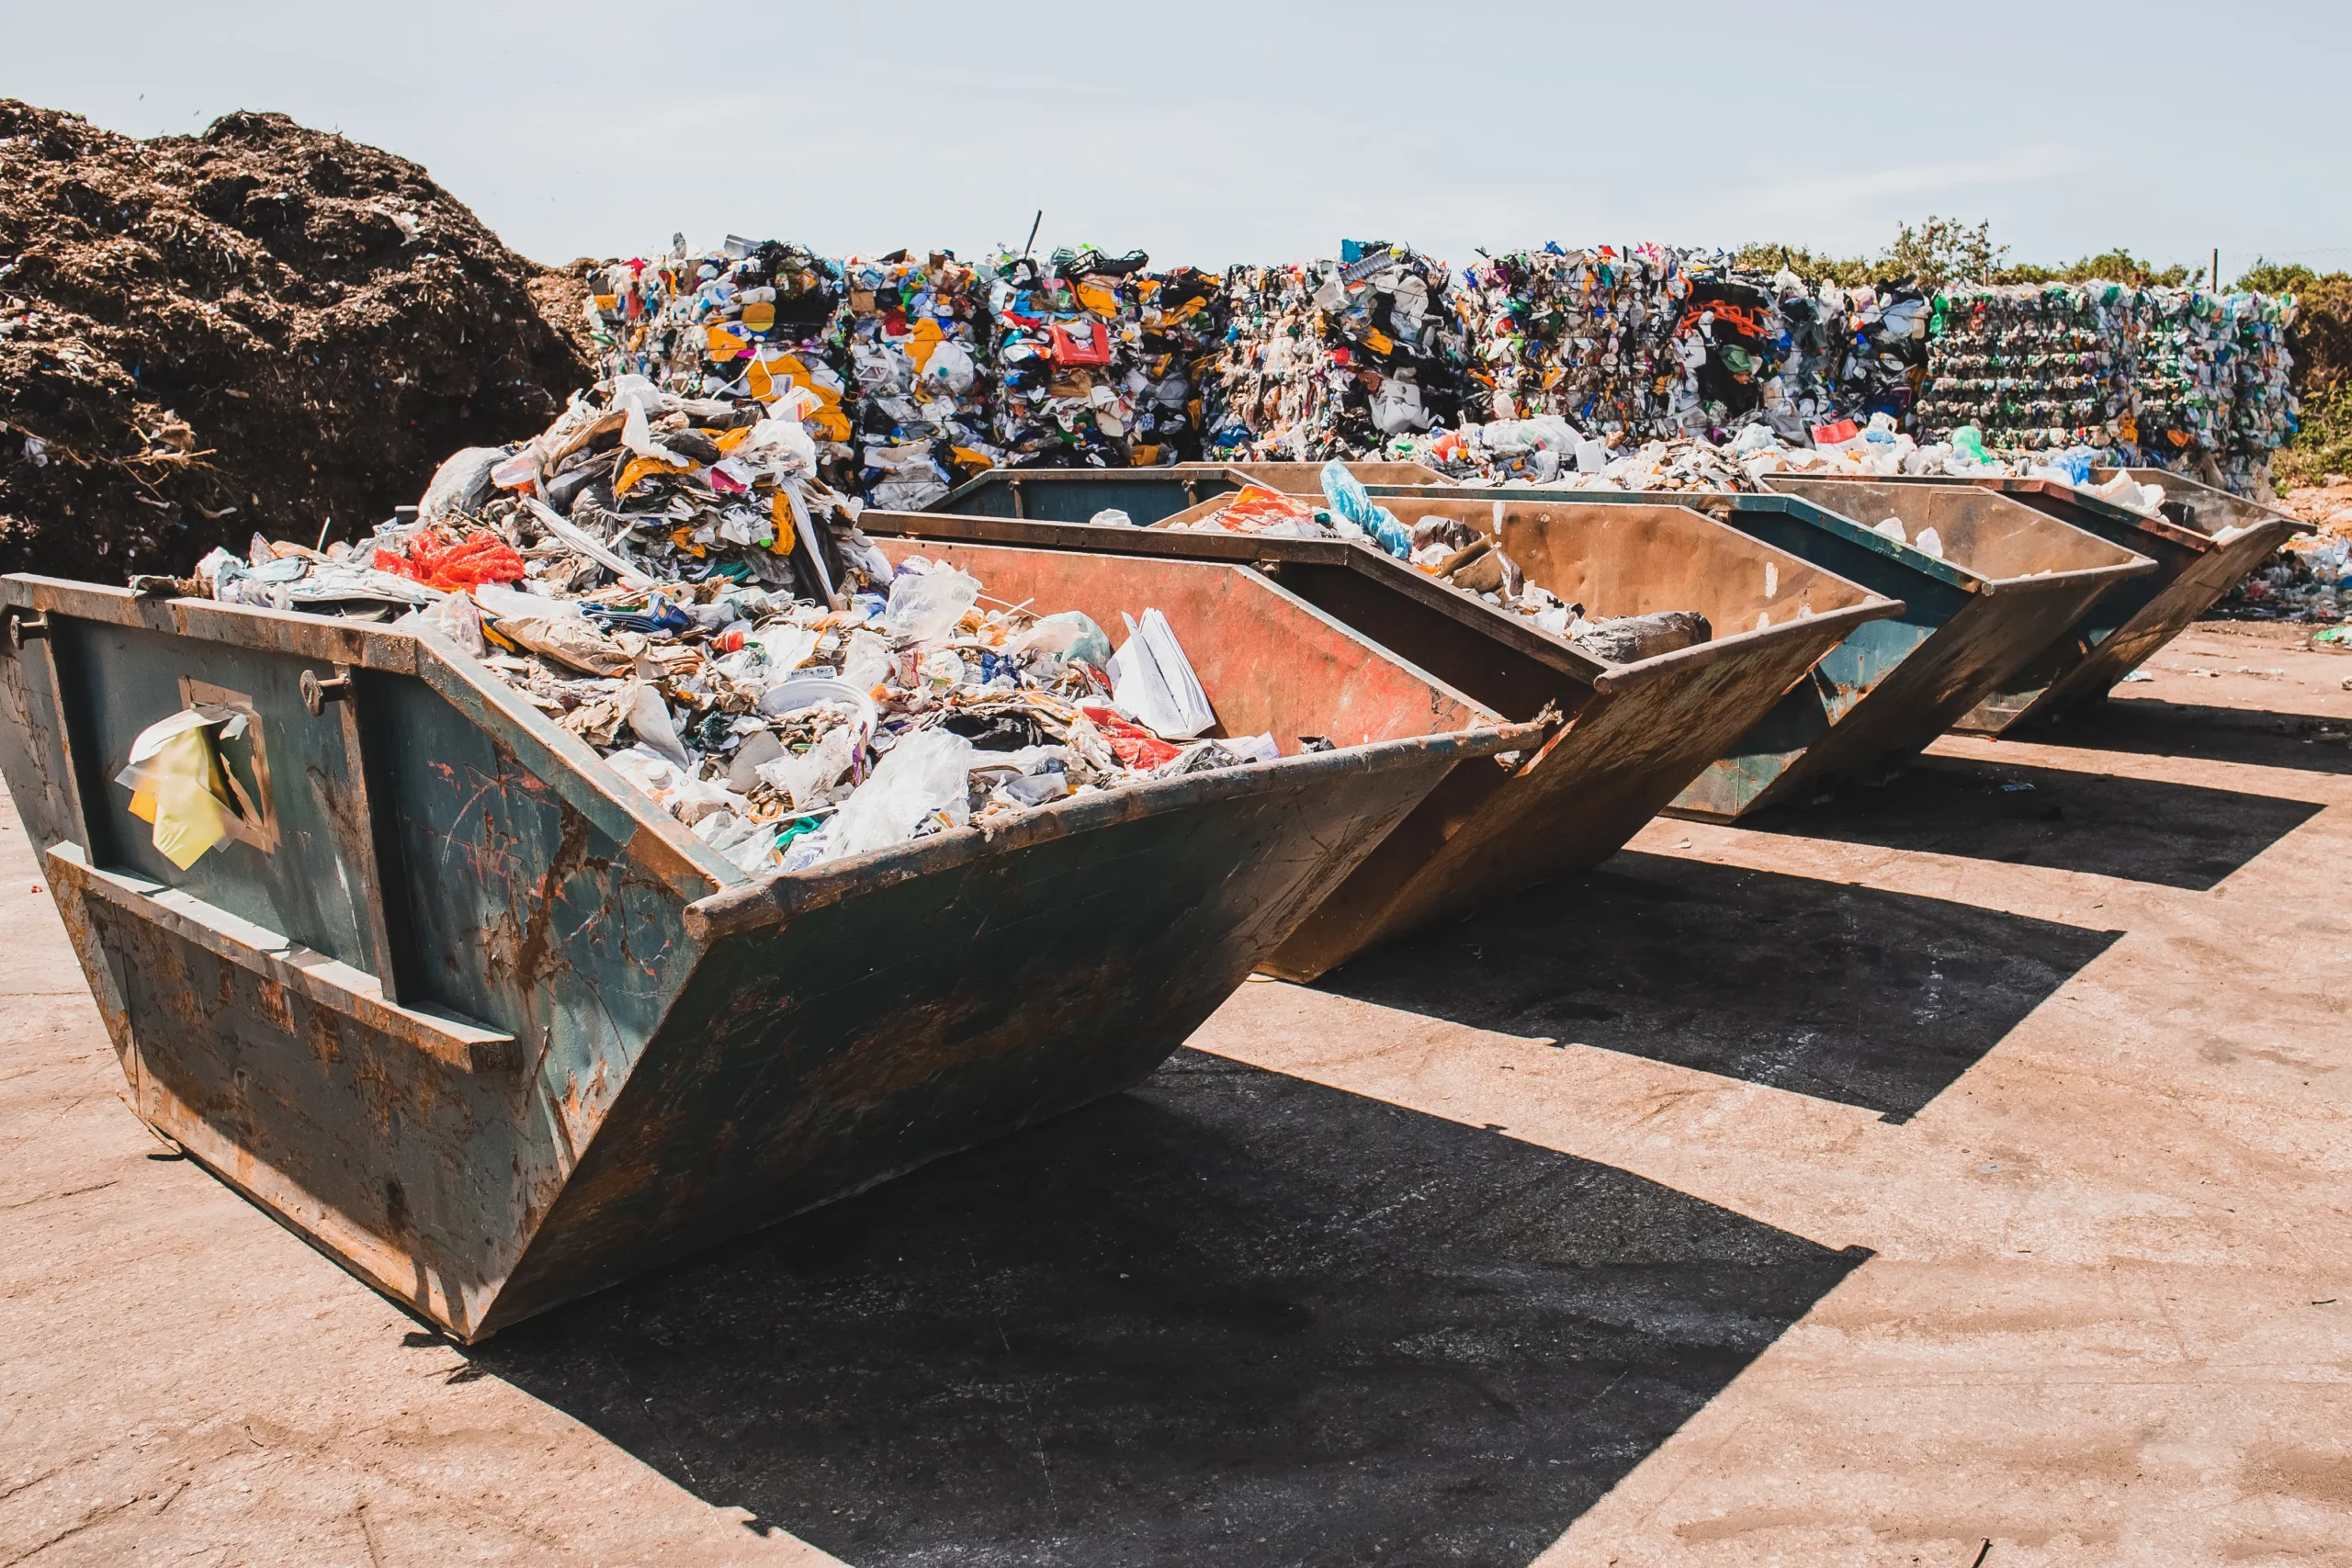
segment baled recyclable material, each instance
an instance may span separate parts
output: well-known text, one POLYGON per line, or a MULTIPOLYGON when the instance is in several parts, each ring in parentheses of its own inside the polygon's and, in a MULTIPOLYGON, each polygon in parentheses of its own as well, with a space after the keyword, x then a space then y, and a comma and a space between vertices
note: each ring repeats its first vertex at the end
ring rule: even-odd
POLYGON ((962 479, 1004 460, 993 441, 992 351, 986 277, 943 250, 918 261, 900 251, 874 261, 853 256, 842 264, 846 294, 830 335, 854 385, 854 426, 863 495, 870 503, 893 510, 922 510, 962 479))

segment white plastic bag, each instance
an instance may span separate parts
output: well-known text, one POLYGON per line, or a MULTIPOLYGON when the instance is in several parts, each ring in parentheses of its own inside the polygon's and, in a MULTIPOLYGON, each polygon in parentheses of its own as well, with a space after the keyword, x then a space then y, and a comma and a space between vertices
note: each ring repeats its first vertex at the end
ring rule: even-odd
POLYGON ((978 600, 982 586, 978 579, 951 566, 934 563, 925 571, 900 571, 892 581, 888 606, 883 616, 884 628, 893 638, 921 643, 936 641, 947 637, 978 600))
POLYGON ((916 731, 894 747, 839 811, 829 833, 832 855, 856 855, 908 841, 933 814, 943 814, 951 826, 962 827, 968 819, 968 770, 977 750, 968 740, 941 728, 916 731))
POLYGON ((1112 655, 1109 667, 1115 701, 1147 728, 1165 739, 1191 739, 1217 724, 1216 714, 1171 626, 1159 609, 1148 608, 1139 626, 1133 616, 1123 616, 1130 633, 1128 642, 1112 655))
POLYGON ((757 777, 787 795, 795 812, 803 812, 828 801, 832 788, 850 770, 854 760, 855 740, 852 728, 845 726, 830 730, 805 752, 787 755, 756 764, 757 777))

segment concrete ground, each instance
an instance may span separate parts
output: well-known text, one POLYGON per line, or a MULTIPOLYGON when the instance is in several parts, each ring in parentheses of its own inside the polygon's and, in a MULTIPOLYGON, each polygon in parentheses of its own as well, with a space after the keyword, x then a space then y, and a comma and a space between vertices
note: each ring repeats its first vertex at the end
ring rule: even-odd
POLYGON ((2352 658, 2307 649, 2288 627, 2201 624, 2099 715, 2020 743, 1948 739, 1896 784, 1753 828, 1656 822, 1610 864, 1305 987, 1251 983, 1147 1088, 458 1351, 145 1134, 117 1100, 116 1065, 12 817, 0 851, 0 1563, 75 1564, 859 1563, 2050 1564, 2352 1563, 2352 1054, 2343 1037, 2352 817, 2352 658))

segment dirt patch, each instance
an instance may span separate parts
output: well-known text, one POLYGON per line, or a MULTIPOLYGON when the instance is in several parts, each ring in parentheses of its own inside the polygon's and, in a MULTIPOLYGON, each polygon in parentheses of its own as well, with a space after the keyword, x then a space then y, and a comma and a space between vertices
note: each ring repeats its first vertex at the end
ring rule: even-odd
POLYGON ((184 571, 214 543, 239 549, 254 532, 310 541, 331 517, 338 537, 363 532, 419 495, 436 463, 457 447, 526 436, 546 426, 569 390, 594 378, 580 317, 581 280, 517 256, 414 164, 271 114, 231 114, 196 138, 125 139, 73 116, 0 99, 0 567, 119 581, 130 571, 184 571))

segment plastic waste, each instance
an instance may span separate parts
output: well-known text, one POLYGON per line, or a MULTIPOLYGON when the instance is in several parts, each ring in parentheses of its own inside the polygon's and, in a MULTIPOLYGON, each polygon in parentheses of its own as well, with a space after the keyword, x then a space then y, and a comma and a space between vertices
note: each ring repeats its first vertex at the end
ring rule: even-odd
POLYGON ((977 579, 952 567, 923 563, 919 568, 912 559, 903 564, 891 583, 884 624, 892 637, 918 642, 931 642, 945 636, 976 604, 982 586, 977 579))
POLYGON ((232 739, 244 729, 244 716, 190 708, 150 725, 133 739, 126 765, 114 781, 131 791, 130 813, 152 825, 154 848, 182 872, 191 868, 203 854, 228 838, 238 811, 230 799, 232 786, 214 745, 214 730, 232 739))
POLYGON ((1409 533, 1387 509, 1374 503, 1361 481, 1340 461, 1334 459, 1325 464, 1319 475, 1320 487, 1334 514, 1343 522, 1363 531, 1382 550, 1399 558, 1409 557, 1412 547, 1409 533))
POLYGON ((1015 645, 1015 656, 1046 655, 1059 660, 1076 660, 1107 672, 1113 655, 1108 637, 1089 615, 1069 610, 1041 617, 1015 645))
POLYGON ((1125 616, 1130 639, 1108 661, 1114 700, 1147 728, 1166 739, 1195 737, 1216 724, 1215 713, 1172 628, 1159 609, 1148 608, 1139 625, 1133 616, 1125 616))
POLYGON ((1711 641, 1713 634, 1707 617, 1694 611, 1653 613, 1589 623, 1571 638, 1571 646, 1613 663, 1629 663, 1711 641))
POLYGON ((943 728, 922 729, 899 741, 880 761, 872 777, 842 807, 833 822, 827 847, 829 859, 868 852, 909 840, 927 820, 936 817, 946 826, 962 826, 968 818, 968 772, 976 750, 968 740, 943 728))

